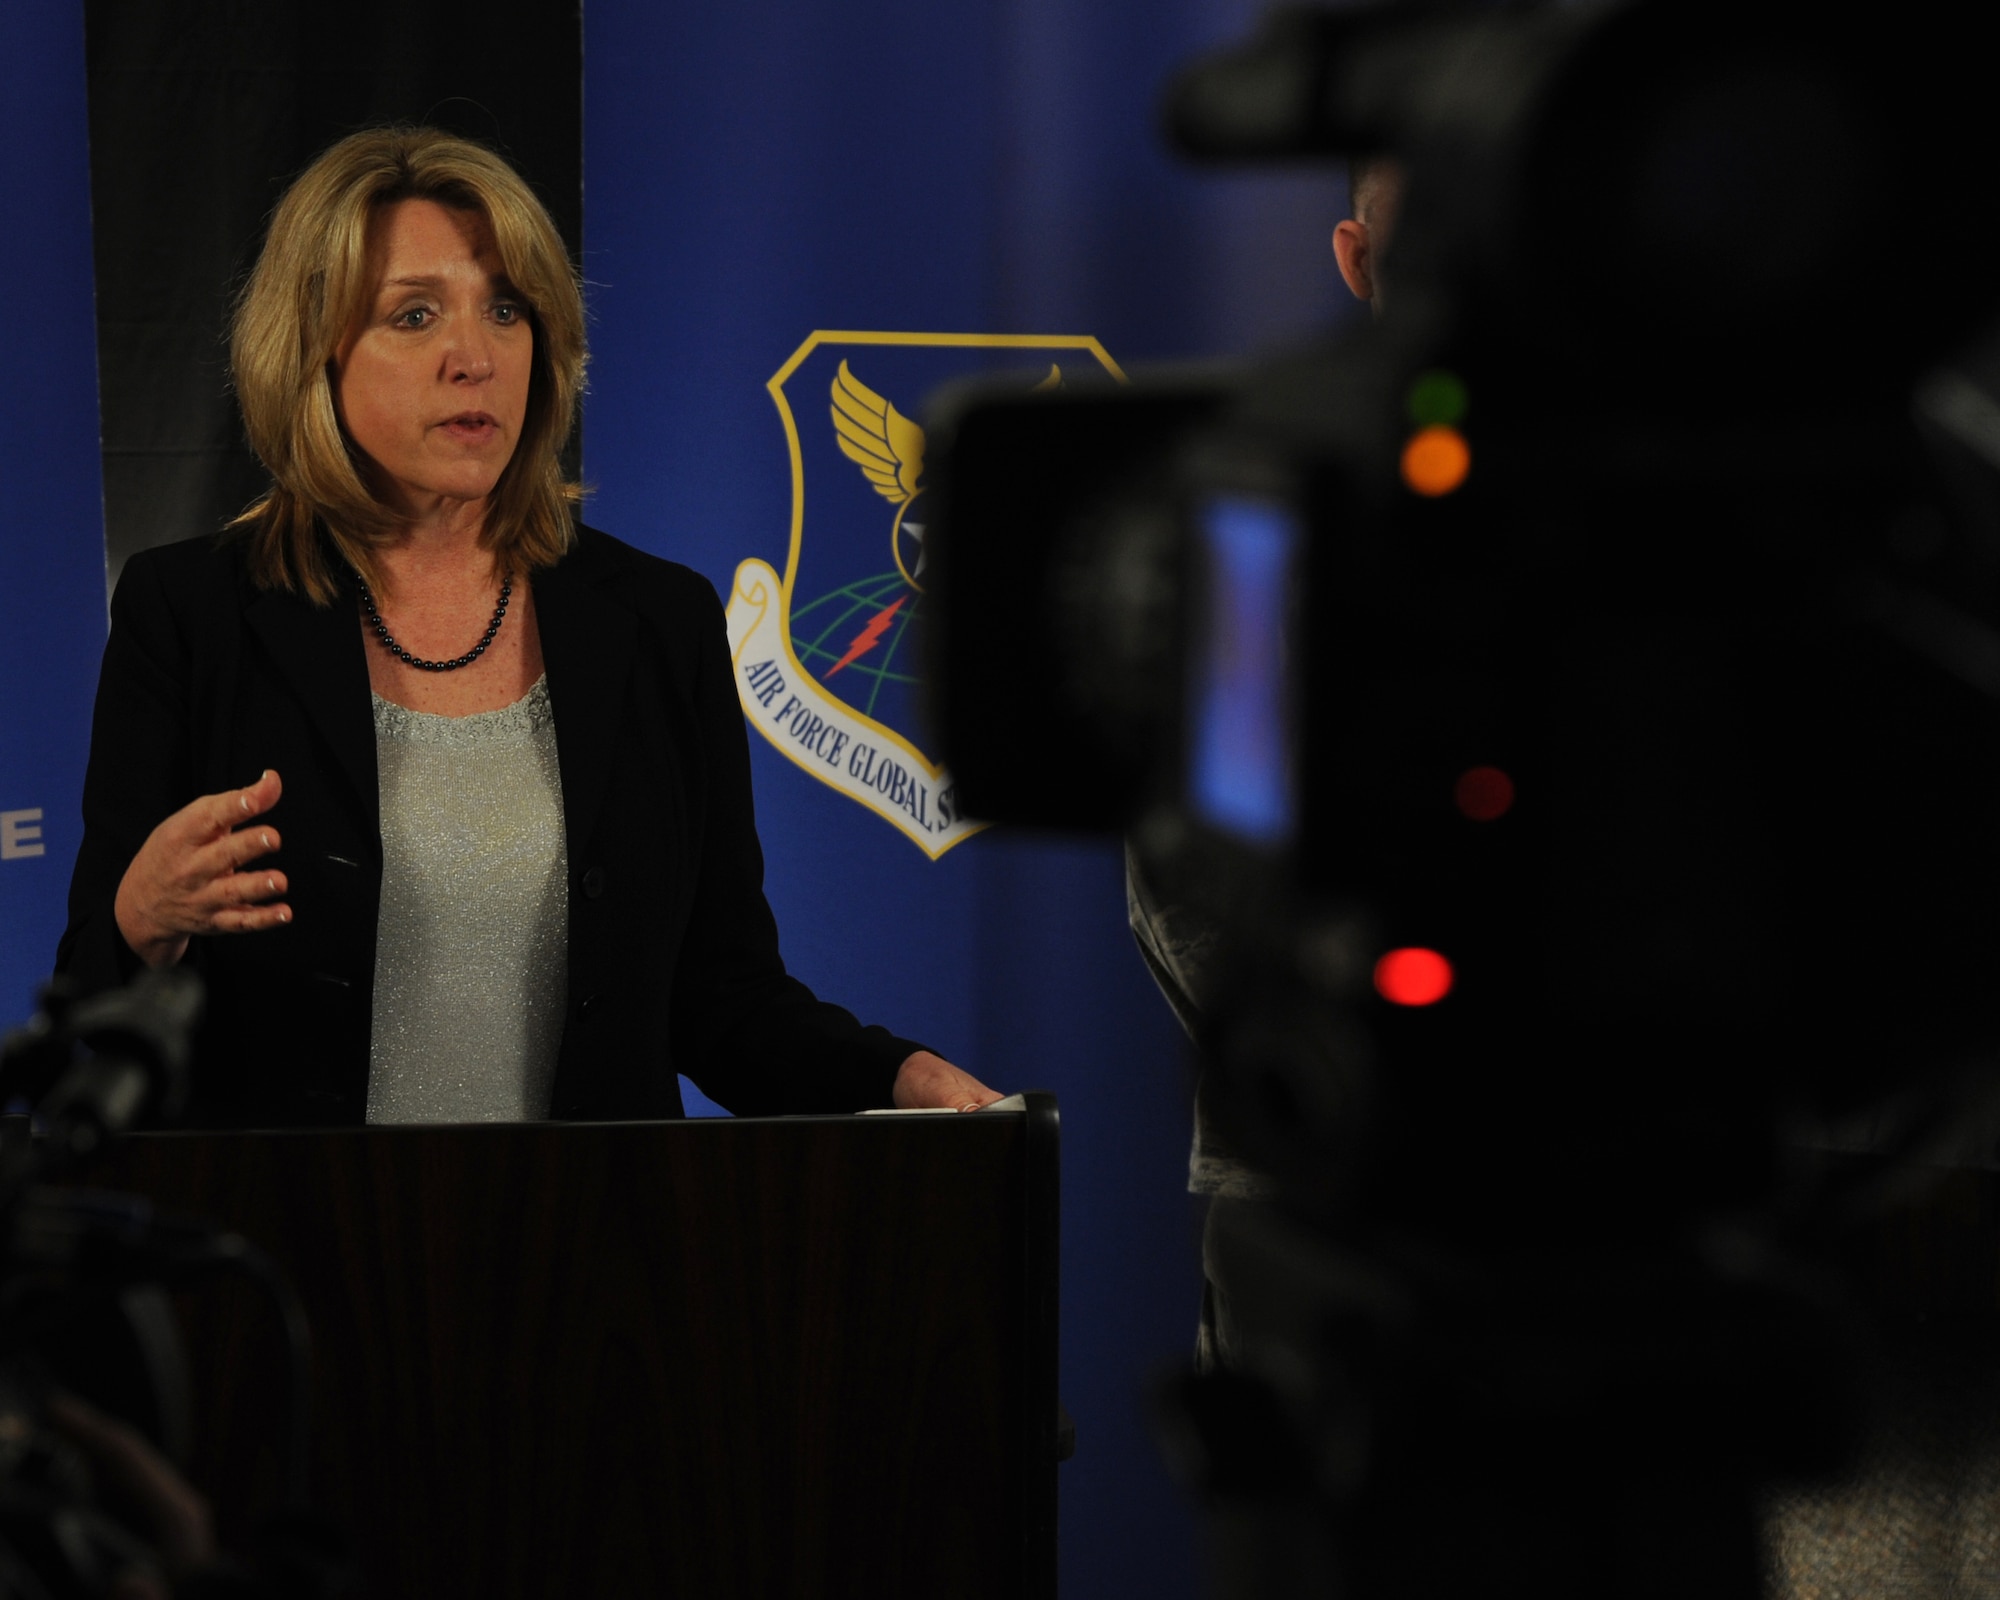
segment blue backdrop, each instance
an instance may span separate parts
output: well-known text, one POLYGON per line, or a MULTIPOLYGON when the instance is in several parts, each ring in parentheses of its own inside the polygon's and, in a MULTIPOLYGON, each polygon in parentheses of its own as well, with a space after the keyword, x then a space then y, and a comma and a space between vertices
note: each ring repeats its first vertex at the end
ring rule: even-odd
POLYGON ((0 6, 0 216, 8 220, 8 247, 0 250, 0 303, 8 307, 8 336, 0 342, 0 1028, 27 1016, 36 984, 48 971, 63 918, 63 899, 80 834, 79 805, 90 708, 106 622, 105 563, 100 486, 82 2, 0 6))
MULTIPOLYGON (((585 422, 592 522, 706 573, 726 598, 745 559, 786 570, 794 493, 787 435, 768 384, 813 332, 1093 336, 1118 364, 1241 351, 1345 313, 1327 242, 1345 197, 1336 179, 1203 176, 1176 167, 1154 135, 1158 86, 1190 52, 1241 35, 1255 18, 1252 0, 748 0, 729 6, 586 0, 585 21, 585 252, 595 360, 585 422)), ((1115 848, 985 831, 933 856, 892 823, 753 737, 760 821, 788 960, 820 992, 936 1045, 997 1086, 1055 1089, 1065 1110, 1064 1396, 1079 1425, 1079 1454, 1063 1470, 1063 1586, 1072 1595, 1189 1596, 1200 1586, 1193 1514, 1166 1480, 1141 1419, 1144 1381, 1190 1348, 1199 1277, 1185 1173, 1188 1092, 1177 1032, 1129 945, 1115 848)), ((91 688, 104 628, 81 0, 0 7, 0 204, 35 246, 0 253, 13 330, 0 360, 0 1011, 21 1015, 52 954, 73 849, 91 688)), ((802 369, 797 425, 824 470, 848 471, 829 429, 824 371, 802 369)), ((920 415, 919 373, 856 359, 853 370, 906 418, 920 415)), ((853 505, 873 507, 882 537, 910 506, 852 480, 853 505)), ((804 537, 824 532, 813 497, 804 537)))

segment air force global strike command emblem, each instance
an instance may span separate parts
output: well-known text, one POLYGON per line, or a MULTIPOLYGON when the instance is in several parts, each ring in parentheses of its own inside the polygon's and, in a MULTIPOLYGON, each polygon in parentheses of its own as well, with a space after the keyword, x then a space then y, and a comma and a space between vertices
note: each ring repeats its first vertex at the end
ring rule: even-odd
POLYGON ((920 749, 916 690, 925 569, 924 432, 910 415, 932 389, 957 377, 1018 375, 1024 388, 1057 386, 1068 371, 1124 376, 1096 340, 1090 337, 813 332, 768 383, 789 447, 792 490, 789 544, 782 578, 765 560, 745 559, 736 570, 726 618, 737 686, 745 716, 771 744, 800 768, 885 819, 934 860, 982 826, 959 815, 950 776, 920 749))

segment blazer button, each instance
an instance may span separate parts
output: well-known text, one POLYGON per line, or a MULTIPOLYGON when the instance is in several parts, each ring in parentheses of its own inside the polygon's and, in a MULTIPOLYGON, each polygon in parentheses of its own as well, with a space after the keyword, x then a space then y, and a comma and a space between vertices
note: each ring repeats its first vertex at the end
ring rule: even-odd
POLYGON ((583 891, 587 898, 596 899, 602 895, 606 881, 606 876, 601 866, 593 866, 584 873, 582 880, 583 891))
POLYGON ((593 995, 584 999, 579 1005, 577 1011, 577 1019, 580 1025, 589 1025, 601 1007, 599 996, 593 995))

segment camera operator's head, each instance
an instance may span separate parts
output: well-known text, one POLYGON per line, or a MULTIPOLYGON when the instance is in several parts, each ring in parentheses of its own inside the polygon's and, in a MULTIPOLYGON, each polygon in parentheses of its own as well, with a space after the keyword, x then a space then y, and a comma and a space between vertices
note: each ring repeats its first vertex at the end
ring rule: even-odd
POLYGON ((1403 177, 1401 165, 1392 157, 1380 155, 1357 158, 1350 163, 1350 218, 1341 221, 1333 231, 1333 249, 1341 276, 1353 294, 1379 313, 1382 301, 1381 258, 1388 245, 1401 196, 1403 177))

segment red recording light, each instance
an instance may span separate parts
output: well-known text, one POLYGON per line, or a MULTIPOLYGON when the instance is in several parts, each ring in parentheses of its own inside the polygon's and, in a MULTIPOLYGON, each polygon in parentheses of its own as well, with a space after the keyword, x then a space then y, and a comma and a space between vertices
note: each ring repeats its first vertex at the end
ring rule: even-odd
POLYGON ((1393 950, 1381 957, 1374 970, 1374 983, 1379 993, 1391 1003, 1407 1006, 1426 1006, 1443 999, 1453 987, 1454 974, 1450 963, 1437 951, 1413 947, 1393 950))
POLYGON ((1454 798, 1459 811, 1469 819, 1482 822, 1496 820, 1512 808, 1515 796, 1514 784, 1508 774, 1496 767, 1482 766, 1469 769, 1458 778, 1454 787, 1454 798))

